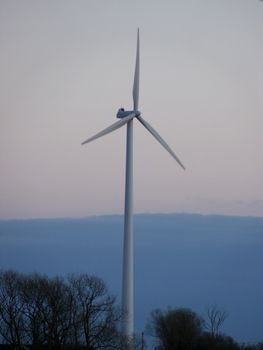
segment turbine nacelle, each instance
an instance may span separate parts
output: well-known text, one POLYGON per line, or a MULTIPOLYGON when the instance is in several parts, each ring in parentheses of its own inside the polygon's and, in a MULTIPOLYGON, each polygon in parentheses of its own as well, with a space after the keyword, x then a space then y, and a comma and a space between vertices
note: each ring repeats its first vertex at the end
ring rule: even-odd
POLYGON ((116 115, 117 118, 121 119, 131 115, 131 114, 135 114, 134 117, 139 117, 141 115, 140 111, 127 111, 123 108, 119 108, 119 109, 116 115))

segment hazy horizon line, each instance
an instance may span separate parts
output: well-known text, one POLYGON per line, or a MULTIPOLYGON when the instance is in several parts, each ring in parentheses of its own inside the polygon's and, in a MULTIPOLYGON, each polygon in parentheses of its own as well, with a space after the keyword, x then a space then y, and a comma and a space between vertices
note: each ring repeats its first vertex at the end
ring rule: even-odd
MULTIPOLYGON (((118 213, 113 213, 109 214, 96 214, 84 216, 61 216, 55 217, 30 217, 24 218, 20 217, 16 218, 0 218, 0 222, 15 221, 37 221, 46 220, 50 221, 55 220, 84 220, 101 218, 120 217, 124 217, 124 214, 118 213)), ((154 216, 161 215, 159 216, 179 215, 186 215, 206 217, 219 217, 240 218, 248 218, 263 219, 263 216, 253 215, 240 215, 236 214, 236 215, 216 213, 209 213, 187 212, 144 212, 140 213, 134 213, 134 217, 143 216, 154 216)))

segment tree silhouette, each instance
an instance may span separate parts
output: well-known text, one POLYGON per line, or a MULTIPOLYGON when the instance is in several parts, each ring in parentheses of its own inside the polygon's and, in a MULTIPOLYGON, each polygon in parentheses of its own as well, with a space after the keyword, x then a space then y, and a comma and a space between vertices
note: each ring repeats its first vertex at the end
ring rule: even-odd
POLYGON ((85 275, 71 275, 66 278, 57 277, 51 278, 37 274, 23 275, 13 271, 0 271, 0 343, 11 344, 13 348, 19 348, 23 345, 29 345, 34 349, 64 349, 70 347, 92 350, 103 349, 127 349, 127 340, 118 331, 122 316, 116 304, 115 299, 108 291, 103 281, 97 277, 85 275))
POLYGON ((210 333, 212 337, 216 337, 219 335, 219 331, 224 322, 227 317, 228 316, 226 311, 222 310, 220 310, 216 305, 212 305, 207 307, 206 312, 206 320, 204 324, 205 329, 210 333))
POLYGON ((189 309, 183 308, 177 309, 168 309, 167 311, 163 312, 159 310, 156 310, 152 312, 150 321, 148 325, 148 330, 151 334, 155 336, 157 343, 156 349, 161 350, 187 350, 193 349, 198 339, 201 334, 202 329, 203 321, 196 313, 189 309))

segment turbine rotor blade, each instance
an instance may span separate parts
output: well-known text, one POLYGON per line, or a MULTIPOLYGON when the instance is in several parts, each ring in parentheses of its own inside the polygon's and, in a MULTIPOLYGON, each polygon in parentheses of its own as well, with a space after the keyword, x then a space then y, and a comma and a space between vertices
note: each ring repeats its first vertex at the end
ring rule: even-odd
POLYGON ((150 124, 144 120, 141 116, 137 116, 137 118, 141 123, 152 135, 170 154, 178 163, 185 171, 185 168, 179 158, 178 158, 170 147, 164 140, 150 124))
POLYGON ((140 42, 139 33, 139 29, 138 27, 137 34, 137 42, 136 59, 135 70, 134 79, 133 90, 133 94, 134 110, 136 111, 138 110, 139 98, 139 85, 140 67, 140 42))
POLYGON ((131 114, 126 117, 125 117, 106 128, 101 131, 88 139, 81 143, 83 145, 95 140, 112 132, 121 127, 127 123, 135 117, 135 113, 131 113, 131 114))

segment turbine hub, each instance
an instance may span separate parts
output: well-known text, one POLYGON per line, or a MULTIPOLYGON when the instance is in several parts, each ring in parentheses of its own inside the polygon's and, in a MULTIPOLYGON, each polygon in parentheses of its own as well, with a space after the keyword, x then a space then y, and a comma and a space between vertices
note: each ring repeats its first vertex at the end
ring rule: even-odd
POLYGON ((134 114, 135 112, 135 117, 137 117, 141 115, 140 111, 128 110, 123 109, 125 108, 119 108, 117 113, 116 116, 117 118, 121 119, 126 117, 130 115, 130 114, 134 114))

